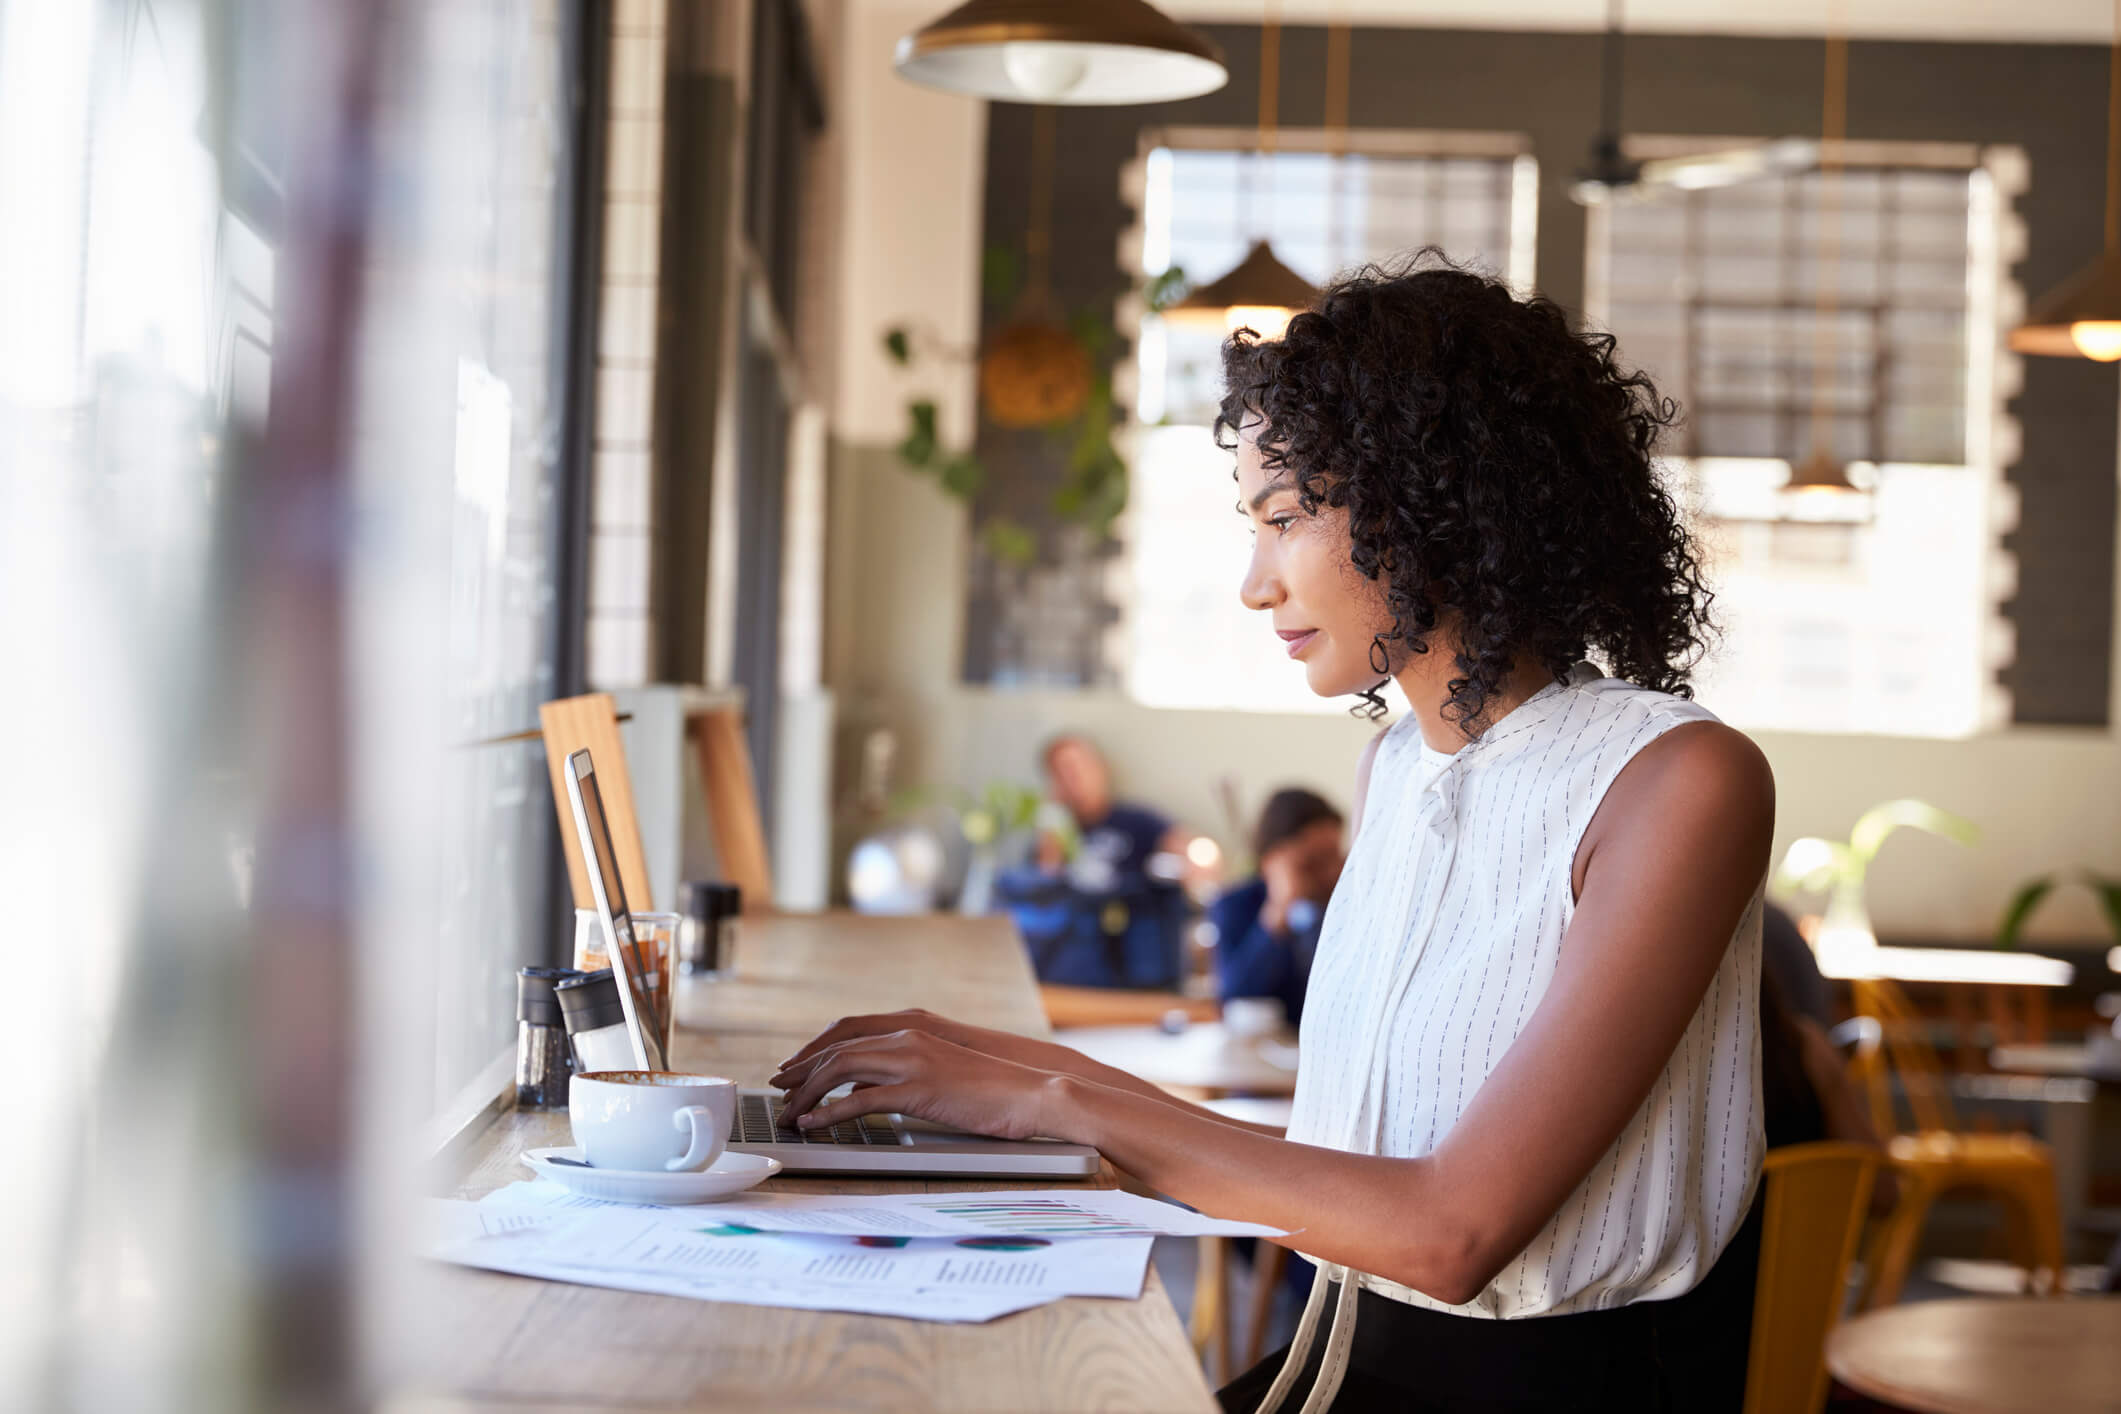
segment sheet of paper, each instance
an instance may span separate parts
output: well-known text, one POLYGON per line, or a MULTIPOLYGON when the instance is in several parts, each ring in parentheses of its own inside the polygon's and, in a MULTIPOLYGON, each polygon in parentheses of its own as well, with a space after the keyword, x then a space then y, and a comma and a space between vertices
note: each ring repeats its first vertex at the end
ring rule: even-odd
POLYGON ((576 1198, 552 1182, 516 1183, 490 1193, 480 1204, 498 1211, 561 1211, 618 1208, 662 1214, 712 1213, 717 1221, 767 1230, 882 1236, 993 1236, 1098 1237, 1174 1235, 1280 1236, 1284 1231, 1259 1224, 1215 1219, 1172 1204, 1114 1190, 1059 1189, 928 1194, 851 1195, 747 1194, 738 1198, 694 1207, 653 1209, 576 1198))
POLYGON ((437 1201, 429 1209, 425 1249, 440 1260, 556 1280, 722 1301, 849 1311, 944 1321, 981 1321, 1071 1295, 1135 1299, 1143 1287, 1152 1241, 1146 1237, 1058 1240, 1022 1237, 905 1238, 766 1231, 715 1221, 709 1207, 653 1210, 617 1205, 598 1210, 539 1211, 437 1201))
POLYGON ((539 1244, 542 1257, 571 1266, 704 1276, 740 1276, 778 1281, 822 1281, 881 1290, 962 1289, 1134 1298, 1140 1295, 1154 1239, 1133 1237, 1062 1240, 1015 1236, 917 1238, 761 1231, 747 1226, 710 1221, 688 1228, 654 1217, 604 1213, 587 1215, 546 1231, 539 1244))
POLYGON ((732 1277, 688 1276, 573 1266, 540 1258, 533 1232, 479 1238, 432 1254, 439 1259, 500 1272, 576 1284, 709 1301, 899 1317, 951 1323, 978 1323, 1061 1299, 1053 1292, 1006 1292, 972 1289, 903 1291, 856 1287, 826 1282, 780 1282, 732 1277))

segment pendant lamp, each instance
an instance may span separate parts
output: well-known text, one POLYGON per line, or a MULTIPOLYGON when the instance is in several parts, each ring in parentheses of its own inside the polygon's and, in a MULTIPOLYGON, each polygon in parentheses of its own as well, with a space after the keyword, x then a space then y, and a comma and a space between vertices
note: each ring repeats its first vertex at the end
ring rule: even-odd
POLYGON ((2102 362, 2121 360, 2121 0, 2116 0, 2115 36, 2110 52, 2108 141, 2104 246, 2101 256, 2034 304, 2025 322, 2010 333, 2007 346, 2022 354, 2088 358, 2102 362))
MULTIPOLYGON (((1294 314, 1313 305, 1319 291, 1275 256, 1267 239, 1256 239, 1240 263, 1218 279, 1195 290, 1163 312, 1164 319, 1180 325, 1219 327, 1230 332, 1249 327, 1264 338, 1279 338, 1294 314)), ((1278 75, 1279 41, 1278 5, 1270 1, 1261 36, 1260 135, 1255 161, 1271 161, 1274 145, 1278 75)))
POLYGON ((1170 19, 1144 0, 971 0, 897 42, 894 66, 903 78, 931 87, 997 101, 1079 105, 1118 105, 1175 101, 1219 90, 1229 79, 1219 48, 1205 36, 1170 19))
POLYGON ((1818 262, 1818 290, 1815 324, 1811 452, 1793 466, 1780 494, 1784 519, 1864 522, 1872 518, 1872 495, 1850 482, 1845 465, 1833 454, 1831 392, 1834 376, 1834 322, 1837 309, 1841 223, 1840 199, 1847 110, 1847 35, 1830 32, 1826 41, 1821 154, 1821 207, 1822 247, 1818 262))

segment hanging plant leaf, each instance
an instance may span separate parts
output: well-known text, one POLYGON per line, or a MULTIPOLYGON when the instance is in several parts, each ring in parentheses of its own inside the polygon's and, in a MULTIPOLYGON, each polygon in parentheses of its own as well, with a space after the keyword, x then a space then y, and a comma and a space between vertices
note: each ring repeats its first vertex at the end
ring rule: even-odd
POLYGON ((883 341, 888 356, 899 366, 909 365, 911 356, 910 337, 907 330, 902 327, 892 327, 886 331, 883 341))
POLYGON ((1069 319, 1069 331, 1091 359, 1096 359, 1102 355, 1115 336, 1109 321, 1092 306, 1077 311, 1069 319))
POLYGON ((937 452, 937 407, 933 401, 920 400, 908 404, 910 431, 897 447, 898 456, 909 465, 917 469, 927 469, 935 459, 937 452))
POLYGON ((1144 292, 1148 309, 1153 313, 1159 314, 1184 299, 1191 290, 1190 282, 1181 266, 1174 264, 1149 279, 1144 292))
POLYGON ((1034 532, 1007 517, 995 517, 982 526, 981 537, 989 553, 1002 563, 1018 566, 1029 565, 1036 558, 1037 544, 1034 532))
POLYGON ((967 452, 946 460, 939 469, 939 478, 942 489, 950 494, 968 502, 977 495, 984 485, 985 477, 984 467, 973 453, 967 452))
POLYGON ((987 245, 983 254, 981 273, 983 299, 989 306, 1006 307, 1013 301, 1022 280, 1021 255, 1014 246, 998 243, 987 245))

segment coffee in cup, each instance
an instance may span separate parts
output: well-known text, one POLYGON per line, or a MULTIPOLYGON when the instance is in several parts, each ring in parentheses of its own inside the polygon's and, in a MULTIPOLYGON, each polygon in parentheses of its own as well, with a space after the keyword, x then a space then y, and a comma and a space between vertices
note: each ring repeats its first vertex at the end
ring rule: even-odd
POLYGON ((737 1086, 732 1079, 662 1071, 623 1070, 579 1073, 571 1078, 569 1093, 570 1119, 574 1138, 589 1166, 616 1170, 684 1172, 706 1169, 723 1153, 734 1118, 737 1086))

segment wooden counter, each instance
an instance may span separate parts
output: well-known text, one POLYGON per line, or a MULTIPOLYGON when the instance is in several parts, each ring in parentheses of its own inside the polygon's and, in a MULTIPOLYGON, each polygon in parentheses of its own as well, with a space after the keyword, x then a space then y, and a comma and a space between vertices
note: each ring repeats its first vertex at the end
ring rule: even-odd
MULTIPOLYGON (((951 1411, 1213 1410, 1216 1404, 1153 1267, 1139 1301, 1072 1298, 975 1326, 706 1302, 577 1286, 432 1264, 421 1271, 428 1320, 405 1407, 425 1410, 506 1408, 820 1410, 891 1409, 951 1411)), ((916 1006, 1028 1035, 1048 1031, 1028 962, 1006 919, 942 916, 892 920, 827 913, 744 920, 737 978, 714 985, 682 985, 673 1064, 762 1086, 783 1058, 840 1015, 916 1006)), ((478 1136, 454 1194, 467 1199, 530 1175, 516 1157, 525 1148, 570 1142, 565 1114, 507 1111, 478 1136)), ((1066 1180, 850 1180, 781 1177, 762 1187, 791 1192, 896 1192, 1067 1186, 1066 1180)), ((1116 1187, 1118 1175, 1108 1166, 1088 1187, 1116 1187)))

